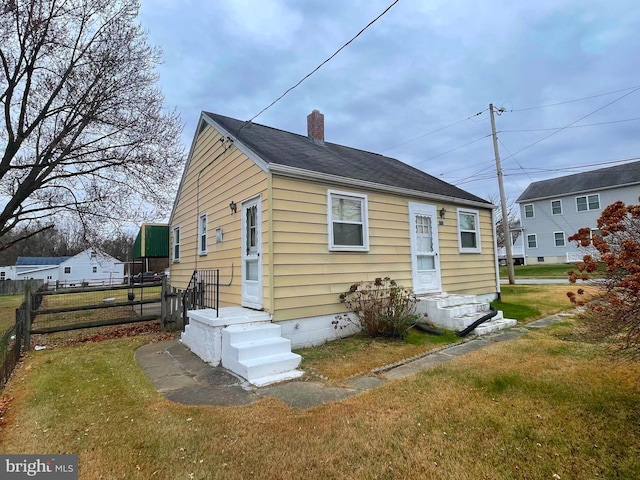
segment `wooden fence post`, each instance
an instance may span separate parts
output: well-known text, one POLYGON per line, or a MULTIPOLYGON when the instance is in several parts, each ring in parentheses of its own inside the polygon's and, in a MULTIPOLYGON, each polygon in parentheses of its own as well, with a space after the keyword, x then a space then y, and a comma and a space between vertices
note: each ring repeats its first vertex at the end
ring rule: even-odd
POLYGON ((184 331, 184 325, 182 307, 182 295, 180 291, 174 288, 172 290, 173 296, 172 300, 173 304, 172 314, 177 328, 181 331, 184 331))
POLYGON ((168 301, 169 301, 168 292, 168 288, 167 279, 164 275, 162 279, 161 296, 161 319, 162 331, 165 332, 170 319, 169 317, 170 311, 167 307, 169 306, 168 301))
POLYGON ((25 350, 31 350, 31 342, 30 335, 32 320, 32 303, 31 288, 28 283, 25 287, 25 291, 24 312, 24 334, 25 350))

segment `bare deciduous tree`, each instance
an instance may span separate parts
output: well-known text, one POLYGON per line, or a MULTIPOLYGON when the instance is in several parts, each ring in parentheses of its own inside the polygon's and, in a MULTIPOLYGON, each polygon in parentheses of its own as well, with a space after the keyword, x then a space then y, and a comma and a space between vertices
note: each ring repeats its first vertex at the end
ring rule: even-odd
MULTIPOLYGON (((500 200, 498 196, 494 194, 488 196, 487 200, 489 201, 498 207, 495 212, 496 223, 495 227, 496 231, 497 246, 500 248, 505 246, 505 239, 504 230, 502 226, 502 209, 500 200)), ((519 226, 518 208, 513 201, 507 200, 507 216, 510 228, 515 226, 519 226)), ((521 232, 519 231, 511 231, 512 241, 513 243, 517 239, 521 232)))
POLYGON ((184 153, 180 144, 181 122, 176 112, 165 111, 155 68, 160 60, 160 52, 150 46, 137 20, 139 0, 5 0, 0 7, 0 103, 3 126, 0 130, 0 251, 3 236, 21 224, 37 221, 46 228, 52 224, 55 215, 71 215, 79 218, 87 230, 95 229, 107 222, 135 221, 144 214, 153 218, 155 208, 167 210, 184 153))

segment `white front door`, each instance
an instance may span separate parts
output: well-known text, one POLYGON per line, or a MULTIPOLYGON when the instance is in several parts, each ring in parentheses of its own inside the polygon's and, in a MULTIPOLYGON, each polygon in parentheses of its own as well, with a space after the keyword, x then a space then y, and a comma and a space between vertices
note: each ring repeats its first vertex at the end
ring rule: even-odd
POLYGON ((409 206, 412 271, 413 289, 416 294, 441 292, 440 266, 438 252, 438 236, 436 212, 436 207, 432 205, 410 202, 409 206))
POLYGON ((250 308, 262 309, 263 305, 262 290, 262 271, 261 248, 261 202, 259 197, 242 203, 242 306, 250 308))

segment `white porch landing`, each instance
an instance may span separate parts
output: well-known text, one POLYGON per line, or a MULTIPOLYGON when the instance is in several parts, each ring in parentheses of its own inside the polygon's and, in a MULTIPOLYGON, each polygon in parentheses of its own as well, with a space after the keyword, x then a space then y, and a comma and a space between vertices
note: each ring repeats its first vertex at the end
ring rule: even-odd
POLYGON ((214 366, 221 365, 244 378, 253 385, 261 386, 301 376, 303 372, 296 369, 301 361, 301 357, 291 352, 291 341, 281 336, 281 327, 271 322, 270 314, 241 307, 220 308, 218 316, 214 309, 188 311, 189 322, 181 336, 182 343, 203 360, 214 366))
MULTIPOLYGON (((419 297, 417 308, 417 314, 426 314, 428 322, 438 327, 450 330, 461 331, 486 314, 490 313, 490 303, 479 301, 475 295, 458 295, 443 293, 419 297)), ((478 335, 483 335, 517 325, 517 320, 504 318, 502 311, 498 311, 496 316, 475 328, 471 333, 478 335)))

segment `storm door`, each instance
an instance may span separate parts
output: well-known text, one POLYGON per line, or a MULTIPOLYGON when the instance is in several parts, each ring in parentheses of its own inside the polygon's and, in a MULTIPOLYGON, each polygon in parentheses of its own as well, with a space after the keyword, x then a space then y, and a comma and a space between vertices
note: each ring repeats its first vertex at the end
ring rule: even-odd
POLYGON ((436 210, 436 206, 409 202, 412 275, 413 283, 413 289, 416 294, 441 292, 440 265, 438 251, 438 240, 436 210))
POLYGON ((242 306, 258 309, 263 308, 262 287, 261 233, 261 202, 259 197, 242 203, 242 210, 242 306))

